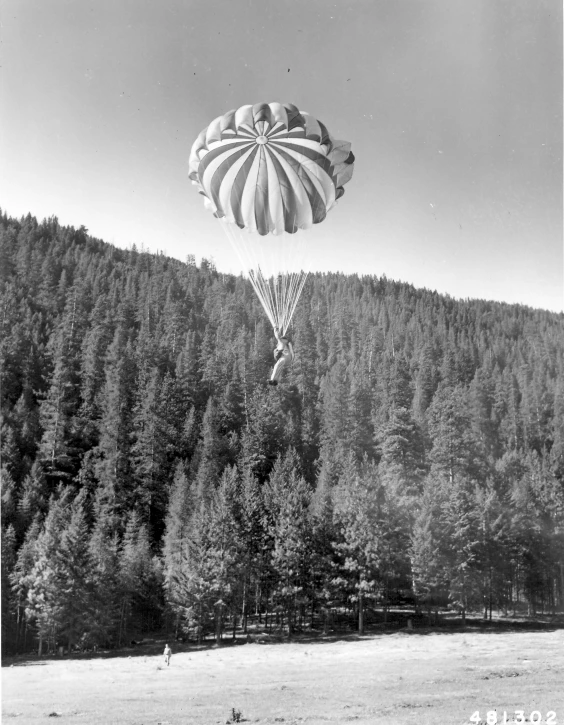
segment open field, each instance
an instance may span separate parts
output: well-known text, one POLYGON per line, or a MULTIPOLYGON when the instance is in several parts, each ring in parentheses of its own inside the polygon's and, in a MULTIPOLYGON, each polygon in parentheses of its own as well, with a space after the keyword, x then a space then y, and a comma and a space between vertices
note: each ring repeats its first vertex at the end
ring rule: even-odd
POLYGON ((516 710, 524 710, 527 720, 534 710, 541 712, 544 724, 551 709, 557 714, 552 723, 564 725, 564 630, 487 632, 469 631, 450 633, 416 631, 284 644, 249 644, 175 653, 168 669, 160 653, 160 640, 149 650, 111 657, 14 660, 3 668, 3 724, 73 723, 104 725, 176 725, 224 723, 231 718, 232 707, 240 711, 245 721, 268 724, 276 722, 318 724, 338 723, 411 725, 462 725, 478 709, 485 724, 487 711, 496 708, 501 719, 504 709, 510 723, 516 710))

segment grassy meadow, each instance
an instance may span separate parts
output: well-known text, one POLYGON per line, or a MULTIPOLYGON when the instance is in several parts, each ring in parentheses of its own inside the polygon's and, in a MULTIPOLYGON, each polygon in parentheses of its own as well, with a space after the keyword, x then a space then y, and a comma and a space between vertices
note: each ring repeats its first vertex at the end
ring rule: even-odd
POLYGON ((118 654, 52 658, 22 657, 5 661, 2 672, 4 725, 26 725, 78 723, 82 725, 204 725, 231 722, 240 712, 240 721, 259 723, 306 723, 310 725, 340 723, 410 725, 463 725, 478 709, 482 723, 489 723, 486 712, 497 709, 498 722, 519 720, 516 711, 523 710, 526 722, 535 722, 539 711, 542 723, 564 724, 564 629, 486 631, 469 626, 465 631, 404 630, 362 637, 348 636, 288 642, 251 643, 180 651, 174 645, 170 667, 166 667, 162 654, 164 638, 118 654))

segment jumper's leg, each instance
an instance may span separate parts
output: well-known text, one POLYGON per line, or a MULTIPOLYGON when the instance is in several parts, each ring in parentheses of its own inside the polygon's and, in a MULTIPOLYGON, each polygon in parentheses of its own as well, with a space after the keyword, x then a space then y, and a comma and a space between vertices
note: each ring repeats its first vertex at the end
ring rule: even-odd
POLYGON ((273 369, 271 377, 269 383, 272 385, 277 385, 280 378, 286 361, 284 357, 281 357, 276 363, 273 369))

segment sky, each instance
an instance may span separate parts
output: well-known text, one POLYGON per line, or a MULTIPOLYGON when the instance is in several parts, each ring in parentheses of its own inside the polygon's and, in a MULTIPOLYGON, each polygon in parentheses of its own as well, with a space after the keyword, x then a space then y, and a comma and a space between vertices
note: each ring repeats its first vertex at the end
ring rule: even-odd
POLYGON ((188 156, 195 137, 214 118, 243 104, 276 101, 293 103, 322 121, 335 137, 350 141, 356 158, 354 175, 343 197, 324 222, 306 233, 313 270, 381 275, 460 298, 482 298, 564 312, 562 6, 560 0, 189 0, 2 0, 2 57, 0 75, 0 207, 11 216, 57 217, 62 225, 85 226, 92 235, 123 248, 135 245, 183 260, 190 254, 213 259, 218 269, 238 273, 238 263, 223 232, 188 179, 188 156))

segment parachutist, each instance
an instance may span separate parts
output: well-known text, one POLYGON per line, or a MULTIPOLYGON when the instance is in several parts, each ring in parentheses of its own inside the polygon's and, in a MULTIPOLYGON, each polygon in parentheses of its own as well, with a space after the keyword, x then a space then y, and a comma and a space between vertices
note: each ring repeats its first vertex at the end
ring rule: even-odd
POLYGON ((285 365, 291 365, 294 359, 293 347, 291 341, 285 336, 281 335, 279 330, 276 326, 274 329, 274 333, 278 341, 278 343, 274 351, 274 357, 276 361, 271 377, 268 385, 277 386, 285 365))

